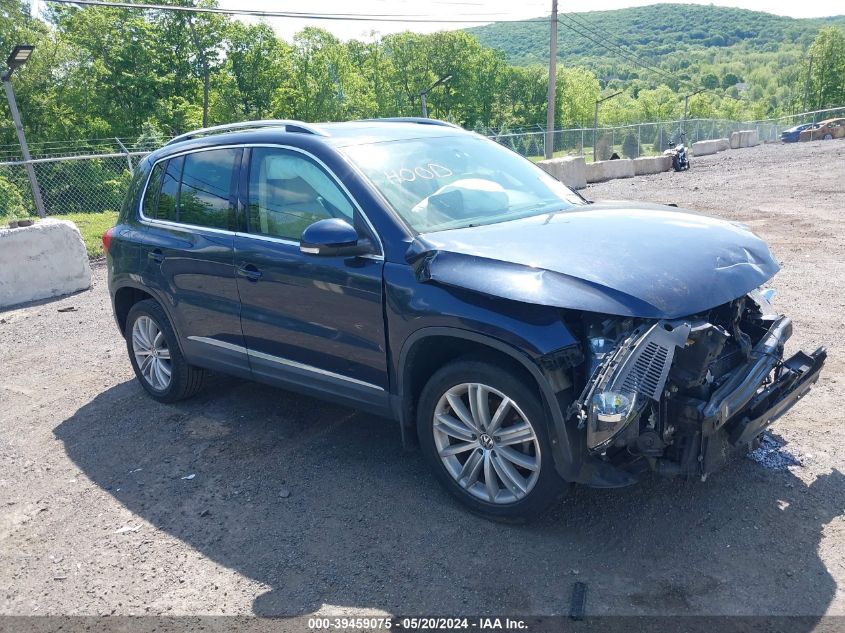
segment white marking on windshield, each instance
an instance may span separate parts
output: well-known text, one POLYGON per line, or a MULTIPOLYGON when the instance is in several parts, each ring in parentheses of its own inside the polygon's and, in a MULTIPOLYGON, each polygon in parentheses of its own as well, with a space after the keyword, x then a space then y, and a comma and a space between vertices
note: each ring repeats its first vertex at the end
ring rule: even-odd
POLYGON ((454 174, 448 167, 435 163, 428 163, 414 168, 403 167, 398 170, 388 170, 384 171, 385 178, 389 181, 400 185, 404 182, 412 182, 419 178, 425 180, 432 180, 436 178, 446 178, 454 174))

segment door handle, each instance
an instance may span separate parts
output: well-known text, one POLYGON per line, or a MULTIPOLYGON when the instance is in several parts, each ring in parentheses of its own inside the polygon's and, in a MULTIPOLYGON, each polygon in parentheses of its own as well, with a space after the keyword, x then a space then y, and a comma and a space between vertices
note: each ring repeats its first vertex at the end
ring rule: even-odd
POLYGON ((154 262, 160 264, 164 261, 164 255, 160 249, 154 249, 148 253, 148 258, 154 262))
POLYGON ((253 264, 243 264, 237 268, 237 274, 240 276, 245 278, 249 281, 253 282, 257 282, 261 278, 263 273, 253 264))

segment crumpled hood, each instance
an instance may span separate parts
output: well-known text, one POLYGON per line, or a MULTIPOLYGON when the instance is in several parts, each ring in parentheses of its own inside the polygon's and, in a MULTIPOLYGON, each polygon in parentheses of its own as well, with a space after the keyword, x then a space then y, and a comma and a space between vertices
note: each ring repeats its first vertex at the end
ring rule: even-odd
POLYGON ((672 207, 628 202, 602 202, 572 210, 484 226, 418 235, 407 255, 417 268, 420 279, 476 291, 493 296, 541 305, 644 318, 676 318, 694 314, 738 298, 769 280, 779 269, 766 244, 743 225, 672 207))

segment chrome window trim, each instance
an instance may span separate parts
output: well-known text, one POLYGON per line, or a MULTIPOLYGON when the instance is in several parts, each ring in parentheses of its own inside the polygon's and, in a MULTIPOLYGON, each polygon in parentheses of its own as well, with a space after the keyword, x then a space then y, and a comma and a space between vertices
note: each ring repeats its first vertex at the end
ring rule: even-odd
MULTIPOLYGON (((301 243, 297 241, 288 239, 258 234, 253 234, 242 232, 236 232, 233 234, 237 237, 281 244, 286 246, 290 246, 301 250, 301 243)), ((361 259, 369 259, 375 261, 384 261, 384 256, 379 254, 370 254, 357 255, 357 257, 361 259)), ((309 253, 310 251, 303 250, 302 252, 309 253)))
POLYGON ((383 387, 354 378, 288 359, 258 351, 249 349, 245 347, 208 337, 196 336, 187 336, 188 340, 202 343, 242 353, 250 357, 258 358, 279 364, 311 372, 317 374, 341 380, 376 390, 381 391, 386 391, 383 387))
POLYGON ((258 234, 254 234, 243 232, 236 232, 235 235, 239 237, 282 244, 299 247, 300 243, 294 240, 289 239, 258 234))
POLYGON ((274 148, 288 150, 302 154, 317 163, 329 176, 347 197, 364 220, 367 226, 375 238, 379 252, 365 257, 379 260, 383 260, 385 251, 381 238, 374 226, 355 198, 344 184, 330 168, 319 158, 306 150, 289 145, 269 143, 240 143, 190 149, 172 153, 158 159, 153 163, 147 175, 137 209, 139 219, 144 223, 150 225, 159 225, 175 228, 197 229, 236 236, 258 239, 267 239, 281 243, 299 246, 299 241, 221 229, 179 222, 174 222, 147 217, 143 211, 144 200, 147 194, 150 179, 153 171, 159 163, 181 156, 200 152, 227 149, 262 148, 274 148))

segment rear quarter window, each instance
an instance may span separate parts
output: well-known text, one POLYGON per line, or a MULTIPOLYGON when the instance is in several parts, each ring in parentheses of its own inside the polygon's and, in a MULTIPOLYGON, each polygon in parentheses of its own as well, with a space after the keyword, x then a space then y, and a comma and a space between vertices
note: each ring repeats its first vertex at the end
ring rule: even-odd
POLYGON ((178 209, 179 185, 184 161, 184 157, 178 157, 168 161, 167 165, 161 177, 161 186, 158 198, 155 218, 162 220, 179 222, 178 209))
POLYGON ((138 198, 150 170, 142 168, 137 168, 133 174, 130 183, 119 212, 119 222, 124 222, 135 216, 134 210, 137 206, 138 198))
POLYGON ((156 218, 158 198, 161 185, 161 180, 166 163, 159 163, 152 169, 144 195, 142 208, 144 216, 148 218, 156 218))

